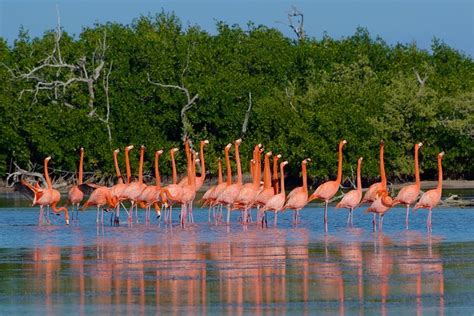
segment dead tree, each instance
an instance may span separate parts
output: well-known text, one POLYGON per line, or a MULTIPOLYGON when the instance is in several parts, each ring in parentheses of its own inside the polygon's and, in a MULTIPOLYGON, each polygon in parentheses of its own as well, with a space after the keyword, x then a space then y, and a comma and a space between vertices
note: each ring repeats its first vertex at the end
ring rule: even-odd
POLYGON ((61 40, 63 33, 61 25, 60 17, 58 12, 57 26, 54 32, 54 44, 51 52, 33 68, 27 68, 25 72, 17 69, 14 70, 4 64, 10 72, 14 79, 31 83, 31 87, 23 89, 18 96, 20 100, 24 94, 31 94, 33 98, 32 103, 37 104, 39 95, 46 95, 51 100, 53 104, 60 104, 71 109, 79 109, 85 106, 89 109, 87 116, 91 118, 95 118, 106 125, 108 132, 109 142, 112 138, 110 124, 109 79, 112 68, 112 62, 107 68, 105 56, 107 49, 106 39, 107 37, 105 30, 102 38, 98 41, 96 49, 89 60, 84 55, 75 61, 66 61, 63 57, 61 50, 61 40), (72 104, 67 91, 75 85, 83 85, 87 87, 88 100, 87 104, 72 104), (101 115, 97 112, 96 103, 96 92, 100 87, 100 82, 101 76, 103 82, 102 86, 106 96, 105 115, 101 115))
POLYGON ((249 94, 249 105, 247 111, 246 111, 242 127, 242 137, 244 136, 247 130, 247 128, 251 111, 252 107, 252 96, 250 91, 249 94))
POLYGON ((428 79, 428 75, 426 72, 423 76, 423 79, 418 72, 414 67, 413 70, 415 74, 417 81, 419 85, 419 90, 417 94, 417 96, 419 96, 423 93, 425 86, 426 80, 428 79))
POLYGON ((189 140, 193 130, 192 124, 189 120, 187 116, 187 111, 191 109, 195 105, 199 97, 199 94, 195 94, 192 98, 188 89, 184 83, 184 78, 189 67, 189 63, 191 51, 188 47, 186 63, 181 73, 181 85, 165 84, 158 82, 152 80, 149 73, 147 73, 147 78, 149 83, 156 86, 163 88, 168 88, 178 90, 182 92, 186 97, 186 103, 182 107, 180 113, 182 125, 182 137, 183 141, 188 138, 189 140))
POLYGON ((298 39, 298 41, 302 41, 305 39, 304 24, 304 17, 303 13, 298 10, 295 6, 292 6, 292 9, 287 13, 288 19, 288 24, 289 26, 293 31, 296 35, 298 39))

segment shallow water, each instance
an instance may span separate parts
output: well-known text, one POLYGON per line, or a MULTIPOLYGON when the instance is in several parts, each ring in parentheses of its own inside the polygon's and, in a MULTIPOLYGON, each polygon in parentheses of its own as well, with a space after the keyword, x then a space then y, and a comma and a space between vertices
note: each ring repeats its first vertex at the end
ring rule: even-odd
POLYGON ((404 229, 404 208, 394 208, 385 216, 384 232, 371 232, 371 217, 360 210, 354 213, 354 228, 346 228, 346 211, 329 209, 329 234, 323 234, 322 207, 310 207, 301 212, 301 223, 296 227, 292 225, 290 212, 279 214, 278 228, 273 228, 273 217, 269 214, 269 229, 251 223, 245 231, 237 221, 237 213, 233 214, 231 226, 207 224, 207 210, 195 208, 195 223, 183 229, 176 225, 170 228, 155 221, 149 226, 140 223, 130 227, 95 226, 95 211, 81 212, 78 225, 64 226, 64 218, 52 215, 53 225, 37 226, 37 208, 0 208, 0 309, 2 314, 31 313, 61 314, 118 313, 136 314, 161 313, 199 314, 208 313, 251 314, 275 313, 370 314, 431 314, 472 313, 474 309, 474 209, 438 208, 433 211, 433 234, 426 233, 426 211, 419 211, 411 215, 410 231, 404 229))

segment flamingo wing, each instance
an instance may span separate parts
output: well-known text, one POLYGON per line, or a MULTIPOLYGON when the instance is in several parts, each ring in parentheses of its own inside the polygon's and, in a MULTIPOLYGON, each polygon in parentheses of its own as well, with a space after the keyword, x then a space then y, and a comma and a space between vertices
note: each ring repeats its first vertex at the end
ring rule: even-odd
POLYGON ((89 183, 84 183, 82 184, 77 186, 80 191, 84 194, 88 196, 89 196, 97 189, 101 187, 101 186, 95 184, 89 183))
POLYGON ((33 186, 25 181, 21 180, 23 181, 15 182, 14 185, 14 191, 16 191, 32 201, 34 200, 35 195, 35 191, 36 191, 33 186))

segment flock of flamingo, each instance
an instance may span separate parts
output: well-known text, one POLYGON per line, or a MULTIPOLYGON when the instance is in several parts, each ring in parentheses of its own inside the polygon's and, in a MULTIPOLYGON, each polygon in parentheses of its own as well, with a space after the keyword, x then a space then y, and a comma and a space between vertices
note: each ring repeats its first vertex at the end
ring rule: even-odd
MULTIPOLYGON (((156 151, 154 157, 155 185, 146 185, 143 181, 143 167, 145 146, 141 146, 137 181, 132 179, 129 157, 129 151, 133 149, 132 145, 125 148, 126 179, 122 177, 118 162, 119 148, 114 151, 114 164, 118 183, 110 187, 89 183, 83 183, 83 163, 84 151, 81 147, 77 183, 70 190, 68 196, 68 205, 72 206, 73 219, 77 221, 79 211, 95 205, 97 212, 96 223, 103 223, 104 210, 112 212, 111 223, 116 226, 120 225, 120 206, 126 211, 128 224, 132 225, 134 215, 138 223, 138 207, 145 209, 145 222, 150 223, 151 207, 155 209, 158 220, 164 211, 164 223, 172 225, 173 206, 181 205, 179 218, 182 228, 189 222, 194 222, 193 213, 193 203, 197 193, 204 184, 206 172, 204 150, 207 140, 201 141, 199 155, 190 148, 187 138, 184 143, 187 160, 187 176, 178 182, 175 154, 180 150, 174 147, 170 151, 172 170, 172 183, 162 187, 159 169, 159 159, 164 150, 156 151), (201 164, 201 176, 196 176, 196 162, 201 164), (80 207, 85 195, 89 195, 88 200, 80 207), (130 202, 130 207, 126 208, 123 203, 130 202)), ((308 197, 307 172, 306 167, 311 158, 304 159, 301 164, 302 174, 302 185, 285 194, 284 169, 288 161, 278 162, 282 155, 274 155, 273 160, 273 178, 271 173, 270 151, 264 154, 262 182, 262 157, 263 149, 261 144, 255 145, 250 163, 252 182, 243 184, 241 163, 239 149, 242 139, 234 141, 237 176, 234 182, 229 154, 232 144, 227 144, 224 149, 225 162, 227 175, 225 183, 223 180, 221 159, 218 160, 218 183, 207 190, 202 197, 202 205, 208 207, 208 220, 211 221, 211 213, 216 224, 223 222, 223 207, 227 208, 226 224, 230 223, 230 215, 232 211, 239 211, 241 224, 247 225, 253 221, 268 228, 267 212, 274 212, 274 226, 276 226, 278 213, 287 209, 293 210, 293 220, 296 224, 300 218, 299 212, 312 200, 317 199, 325 202, 324 217, 324 230, 328 232, 328 204, 339 190, 342 178, 343 148, 347 141, 343 139, 338 145, 338 168, 336 180, 323 183, 308 197), (256 209, 256 221, 252 220, 251 209, 256 209)), ((382 229, 384 215, 395 205, 402 204, 406 206, 406 220, 405 225, 408 230, 410 207, 420 196, 420 179, 418 163, 418 152, 423 143, 414 144, 415 183, 402 188, 394 199, 389 195, 384 165, 384 142, 380 141, 380 171, 381 181, 371 185, 362 198, 361 171, 363 157, 358 158, 357 171, 357 188, 346 193, 336 207, 349 209, 347 224, 352 226, 352 212, 363 203, 371 204, 365 212, 373 213, 373 231, 377 230, 377 214, 379 215, 378 230, 382 229)), ((37 183, 33 184, 23 180, 15 184, 15 188, 33 200, 32 205, 40 205, 39 221, 40 226, 45 220, 49 224, 49 207, 57 215, 64 214, 67 225, 70 220, 67 207, 57 207, 61 197, 59 192, 53 188, 48 169, 50 157, 44 159, 45 189, 37 183), (43 211, 46 205, 47 212, 43 211)), ((436 189, 426 191, 415 205, 414 209, 424 208, 428 209, 427 230, 432 231, 432 209, 440 203, 442 188, 442 160, 444 151, 438 154, 438 184, 436 189)))

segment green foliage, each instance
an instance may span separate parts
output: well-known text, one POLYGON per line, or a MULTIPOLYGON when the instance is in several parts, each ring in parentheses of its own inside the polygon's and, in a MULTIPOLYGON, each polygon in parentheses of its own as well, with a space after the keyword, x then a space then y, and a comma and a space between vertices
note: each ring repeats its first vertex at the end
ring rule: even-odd
MULTIPOLYGON (((278 30, 249 23, 246 28, 217 22, 215 36, 205 32, 198 26, 184 27, 175 15, 162 12, 153 16, 141 16, 129 25, 110 23, 87 28, 75 39, 63 33, 61 40, 61 52, 64 60, 74 63, 84 56, 89 64, 103 35, 107 34, 106 63, 112 66, 109 82, 111 142, 106 127, 97 117, 89 115, 87 86, 78 84, 71 84, 59 101, 68 100, 79 106, 72 109, 54 99, 51 92, 39 91, 36 104, 31 93, 20 94, 21 90, 34 88, 34 82, 14 79, 8 68, 24 72, 38 65, 54 48, 54 32, 47 32, 40 38, 31 39, 23 28, 11 48, 0 39, 0 59, 5 67, 0 67, 0 177, 4 176, 11 160, 24 166, 28 161, 40 163, 45 155, 52 155, 55 167, 72 170, 76 168, 78 147, 86 147, 86 169, 113 173, 112 149, 130 144, 148 145, 146 168, 150 168, 154 150, 180 145, 183 125, 180 111, 187 101, 181 90, 159 87, 148 82, 147 75, 155 82, 186 87, 191 95, 200 94, 197 103, 187 112, 192 140, 209 139, 212 144, 206 149, 211 172, 215 173, 217 158, 223 156, 224 145, 241 136, 242 125, 249 102, 248 95, 252 92, 252 111, 242 147, 244 170, 248 170, 248 159, 254 143, 263 143, 266 149, 283 155, 290 163, 287 169, 290 176, 298 177, 301 159, 308 157, 314 159, 309 166, 310 177, 322 179, 334 176, 336 172, 337 144, 343 137, 349 141, 345 151, 344 173, 349 174, 359 156, 364 156, 363 175, 367 179, 378 177, 378 145, 380 138, 386 141, 386 161, 388 174, 393 179, 411 178, 413 173, 413 144, 422 141, 425 145, 421 151, 421 167, 425 178, 432 179, 436 172, 436 153, 445 150, 445 175, 457 178, 473 178, 474 64, 471 58, 460 53, 438 40, 434 40, 431 53, 410 45, 399 44, 392 47, 379 38, 373 39, 366 29, 358 28, 353 36, 339 40, 326 36, 320 40, 309 38, 298 43, 282 35, 278 30), (422 85, 417 79, 416 73, 427 81, 422 85)), ((95 93, 96 111, 103 117, 106 113, 106 98, 100 77, 95 93)), ((68 79, 67 73, 58 74, 52 69, 44 75, 50 78, 68 79)), ((182 153, 178 157, 181 169, 185 160, 182 153)), ((137 163, 136 150, 132 156, 132 163, 137 163)), ((170 173, 170 168, 162 166, 163 173, 170 173)))

